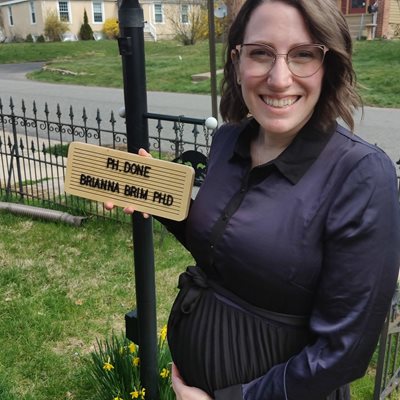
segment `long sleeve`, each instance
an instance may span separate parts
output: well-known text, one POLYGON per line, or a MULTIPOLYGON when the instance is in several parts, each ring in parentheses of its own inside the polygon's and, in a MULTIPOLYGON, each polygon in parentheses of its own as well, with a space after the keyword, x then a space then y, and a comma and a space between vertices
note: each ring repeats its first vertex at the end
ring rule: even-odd
POLYGON ((364 374, 374 350, 393 295, 398 275, 400 240, 400 223, 395 170, 390 160, 382 152, 374 152, 362 158, 349 174, 330 205, 322 235, 323 245, 323 264, 310 321, 310 328, 316 338, 315 342, 305 348, 286 363, 277 365, 268 371, 265 375, 245 384, 223 389, 215 393, 215 399, 276 400, 323 400, 334 390, 364 374))
MULTIPOLYGON (((176 221, 165 218, 157 217, 153 217, 156 219, 162 224, 163 224, 168 231, 173 234, 178 241, 187 249, 186 236, 187 219, 186 219, 182 221, 176 221)), ((189 207, 190 207, 193 201, 192 199, 189 207)))

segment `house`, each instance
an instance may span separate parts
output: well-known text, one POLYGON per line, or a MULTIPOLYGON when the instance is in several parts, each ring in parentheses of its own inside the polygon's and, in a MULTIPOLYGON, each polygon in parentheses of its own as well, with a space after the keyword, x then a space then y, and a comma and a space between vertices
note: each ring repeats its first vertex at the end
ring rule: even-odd
POLYGON ((375 37, 391 39, 400 38, 400 0, 336 0, 338 5, 341 9, 347 20, 354 38, 358 38, 365 37, 370 38, 375 37))
MULTIPOLYGON (((84 10, 86 10, 93 32, 101 32, 105 19, 118 17, 118 0, 0 0, 0 42, 7 38, 11 40, 16 38, 25 39, 29 33, 35 37, 43 34, 46 17, 50 11, 56 11, 61 21, 67 22, 70 35, 77 36, 83 21, 84 10)), ((145 22, 145 34, 147 39, 155 40, 160 39, 170 39, 175 36, 174 23, 171 21, 178 21, 182 24, 190 24, 190 14, 203 0, 139 0, 143 9, 145 22)))
POLYGON ((45 22, 48 13, 52 11, 56 11, 60 19, 68 24, 68 30, 73 34, 78 35, 81 26, 83 22, 84 9, 86 10, 89 22, 94 32, 102 31, 104 21, 108 18, 116 16, 118 12, 117 5, 114 0, 62 0, 58 1, 54 0, 0 0, 0 29, 5 37, 10 38, 18 38, 25 39, 28 34, 35 36, 43 35, 45 22))

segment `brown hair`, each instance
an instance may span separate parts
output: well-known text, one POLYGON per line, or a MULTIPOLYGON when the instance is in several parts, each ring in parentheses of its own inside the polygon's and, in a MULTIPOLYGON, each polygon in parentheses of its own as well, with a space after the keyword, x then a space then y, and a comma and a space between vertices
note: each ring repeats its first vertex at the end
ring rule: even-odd
POLYGON ((246 0, 232 24, 230 28, 225 51, 225 57, 224 76, 221 89, 220 113, 225 121, 232 122, 238 122, 248 115, 248 110, 242 96, 240 87, 237 83, 235 73, 235 67, 231 59, 231 51, 239 44, 243 43, 244 35, 247 24, 252 14, 258 6, 267 1, 280 1, 297 9, 303 17, 310 33, 316 42, 323 44, 329 48, 325 58, 324 65, 325 70, 320 97, 314 111, 314 119, 323 129, 331 125, 340 116, 352 131, 354 128, 353 111, 362 104, 361 99, 356 90, 356 78, 352 63, 352 41, 347 23, 344 17, 333 0, 246 0))

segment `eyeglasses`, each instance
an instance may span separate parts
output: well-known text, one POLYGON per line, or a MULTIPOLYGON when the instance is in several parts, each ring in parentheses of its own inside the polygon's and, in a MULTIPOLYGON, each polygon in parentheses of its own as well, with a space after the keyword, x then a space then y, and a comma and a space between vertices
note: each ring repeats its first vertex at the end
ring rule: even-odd
POLYGON ((326 52, 329 50, 326 46, 319 44, 305 44, 296 46, 290 49, 287 54, 278 54, 275 49, 265 44, 253 43, 245 43, 235 46, 235 49, 238 53, 241 61, 248 72, 255 76, 261 76, 267 74, 272 68, 276 62, 278 56, 284 57, 290 72, 297 77, 305 78, 314 75, 322 66, 326 52))

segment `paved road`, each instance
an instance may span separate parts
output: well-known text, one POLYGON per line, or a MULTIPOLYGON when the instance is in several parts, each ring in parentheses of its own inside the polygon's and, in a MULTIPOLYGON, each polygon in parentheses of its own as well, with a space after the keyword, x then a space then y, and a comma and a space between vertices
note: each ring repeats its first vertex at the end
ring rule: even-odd
MULTIPOLYGON (((10 97, 14 99, 14 104, 19 108, 23 98, 28 110, 28 114, 34 99, 38 108, 40 118, 46 102, 48 104, 51 114, 55 117, 57 103, 66 117, 69 112, 69 105, 73 106, 74 113, 79 121, 84 107, 87 113, 89 127, 94 120, 98 108, 103 121, 106 126, 112 110, 118 122, 117 129, 123 131, 124 127, 123 119, 118 116, 118 111, 123 105, 123 90, 117 89, 52 84, 30 81, 25 78, 26 72, 40 68, 41 62, 15 65, 0 64, 0 97, 3 103, 3 107, 7 109, 10 97)), ((390 109, 365 107, 363 120, 359 112, 356 116, 356 133, 372 143, 377 144, 388 153, 395 162, 400 158, 400 109, 390 109)), ((148 112, 176 115, 184 115, 188 117, 205 118, 211 114, 211 100, 209 96, 165 93, 157 92, 148 92, 148 112)))

